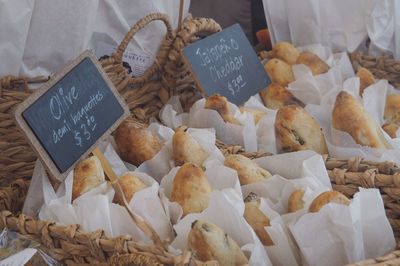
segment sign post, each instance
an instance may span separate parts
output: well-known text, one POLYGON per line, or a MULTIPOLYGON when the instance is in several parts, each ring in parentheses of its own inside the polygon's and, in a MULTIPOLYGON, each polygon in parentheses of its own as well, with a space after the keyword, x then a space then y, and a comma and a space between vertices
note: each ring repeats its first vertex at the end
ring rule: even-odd
POLYGON ((196 42, 184 48, 183 53, 190 67, 198 87, 202 89, 205 94, 209 95, 217 93, 227 97, 229 101, 239 105, 242 104, 252 96, 268 86, 271 83, 262 65, 239 24, 236 24, 196 42))

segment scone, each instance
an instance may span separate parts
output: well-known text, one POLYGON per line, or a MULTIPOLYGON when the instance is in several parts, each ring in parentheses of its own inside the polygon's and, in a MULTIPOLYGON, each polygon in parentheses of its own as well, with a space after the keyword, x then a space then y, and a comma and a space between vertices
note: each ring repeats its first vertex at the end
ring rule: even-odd
POLYGON ((320 58, 315 54, 311 52, 302 52, 297 59, 296 65, 297 64, 303 64, 307 66, 311 71, 313 75, 317 75, 325 73, 329 70, 329 66, 320 58))
POLYGON ((181 166, 176 175, 173 182, 170 200, 176 202, 182 207, 184 216, 190 213, 197 213, 201 212, 208 207, 209 202, 212 189, 202 169, 194 164, 190 163, 186 163, 182 166, 181 166))
POLYGON ((384 124, 382 127, 385 132, 392 138, 396 138, 397 137, 397 133, 396 135, 398 128, 399 130, 399 125, 392 123, 388 123, 390 124, 384 124))
POLYGON ((280 59, 274 58, 270 60, 264 65, 264 68, 270 79, 273 83, 277 83, 281 85, 286 87, 287 85, 295 80, 291 65, 290 65, 280 59))
MULTIPOLYGON (((146 188, 146 184, 137 177, 136 177, 134 172, 127 172, 120 177, 119 176, 118 183, 119 183, 127 201, 129 203, 133 197, 135 193, 145 188, 146 188)), ((114 197, 114 202, 123 205, 123 201, 116 193, 114 197)))
POLYGON ((288 200, 288 212, 295 212, 304 208, 304 204, 303 197, 305 192, 303 189, 300 189, 293 191, 288 200))
POLYGON ((160 151, 163 146, 163 141, 155 134, 148 130, 146 126, 138 123, 131 119, 127 119, 118 127, 114 133, 115 140, 119 154, 123 160, 136 166, 138 166, 144 162, 151 159, 160 151))
POLYGON ((78 197, 91 189, 96 187, 105 182, 105 177, 104 172, 99 159, 95 155, 81 161, 75 166, 74 171, 73 183, 72 194, 72 201, 78 197))
POLYGON ((172 144, 174 159, 176 166, 180 166, 186 163, 192 163, 202 167, 203 162, 207 159, 208 154, 194 138, 190 134, 186 132, 187 127, 179 127, 176 131, 173 137, 172 144))
POLYGON ((278 109, 283 106, 288 105, 297 105, 303 107, 305 106, 303 102, 297 98, 286 88, 276 83, 271 83, 268 87, 261 91, 259 93, 264 105, 268 108, 273 109, 278 109))
POLYGON ((237 171, 239 179, 241 185, 245 185, 263 180, 272 176, 268 171, 258 166, 255 162, 248 158, 242 155, 238 154, 233 154, 225 158, 224 165, 237 171))
POLYGON ((200 220, 198 220, 192 223, 192 228, 189 233, 188 238, 188 248, 193 254, 195 258, 203 262, 213 260, 218 261, 219 265, 228 266, 239 266, 247 264, 248 260, 240 248, 238 244, 219 227, 217 225, 200 220))
POLYGON ((259 238, 263 245, 268 246, 274 245, 273 241, 272 240, 267 232, 264 227, 269 226, 270 226, 270 221, 268 217, 264 215, 264 214, 259 208, 260 203, 259 199, 255 199, 251 200, 248 200, 245 204, 244 218, 248 223, 254 230, 256 234, 259 238))
POLYGON ((378 124, 367 112, 358 100, 351 96, 348 92, 342 91, 337 96, 332 115, 332 124, 335 129, 346 132, 351 135, 355 142, 363 146, 368 146, 374 148, 390 148, 390 146, 385 139, 378 124))
POLYGON ((303 150, 313 150, 318 153, 327 155, 328 151, 322 130, 318 122, 312 117, 302 108, 298 106, 290 105, 289 106, 285 106, 279 109, 276 116, 275 125, 276 145, 279 153, 286 152, 291 152, 303 150))
POLYGON ((249 108, 243 107, 239 107, 240 112, 243 113, 247 112, 252 114, 254 118, 255 123, 257 124, 266 114, 266 112, 261 111, 249 108))
POLYGON ((351 202, 346 196, 341 193, 337 191, 327 191, 322 193, 314 199, 309 208, 309 212, 317 212, 325 205, 331 202, 332 202, 345 205, 349 205, 351 202))
POLYGON ((298 50, 290 43, 286 42, 278 42, 272 49, 272 57, 280 59, 291 65, 295 64, 300 54, 298 50))
POLYGON ((207 109, 211 109, 217 111, 221 116, 225 122, 227 122, 240 125, 240 122, 235 119, 231 114, 230 112, 230 108, 226 97, 222 96, 218 94, 214 94, 206 99, 205 108, 207 109))
POLYGON ((396 94, 392 94, 388 96, 387 95, 385 106, 384 114, 384 118, 387 123, 394 123, 400 125, 400 95, 396 94))
POLYGON ((366 88, 371 85, 375 83, 375 79, 373 75, 368 69, 362 67, 358 69, 357 74, 357 75, 360 79, 360 90, 359 92, 360 96, 361 96, 366 88))

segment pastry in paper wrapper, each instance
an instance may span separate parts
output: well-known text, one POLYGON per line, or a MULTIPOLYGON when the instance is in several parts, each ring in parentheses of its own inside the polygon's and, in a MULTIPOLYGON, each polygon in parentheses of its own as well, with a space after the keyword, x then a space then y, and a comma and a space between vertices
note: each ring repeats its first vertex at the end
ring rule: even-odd
POLYGON ((268 246, 274 245, 273 240, 272 242, 271 238, 265 230, 264 227, 269 226, 270 226, 270 221, 268 217, 262 213, 259 209, 260 204, 260 200, 258 199, 250 199, 252 200, 245 201, 245 206, 244 217, 249 224, 255 231, 260 240, 263 244, 263 245, 268 246))
POLYGON ((240 106, 242 107, 239 107, 240 112, 243 113, 247 112, 252 114, 254 118, 255 123, 258 124, 259 121, 260 123, 260 120, 264 118, 264 117, 267 113, 263 111, 258 110, 246 107, 240 106))
MULTIPOLYGON (((120 177, 119 176, 118 183, 119 183, 127 201, 128 202, 130 202, 134 194, 139 191, 145 188, 146 184, 137 177, 136 177, 134 172, 127 172, 120 177)), ((114 202, 123 205, 123 200, 116 194, 114 198, 114 202)))
POLYGON ((200 145, 190 134, 186 132, 187 127, 179 127, 176 131, 173 137, 172 144, 173 151, 175 163, 176 166, 180 166, 186 163, 192 163, 201 166, 208 156, 207 152, 200 145))
POLYGON ((320 58, 315 54, 311 52, 302 52, 297 59, 296 65, 297 64, 303 64, 307 66, 311 71, 313 75, 319 75, 325 73, 329 70, 329 65, 328 65, 320 58))
POLYGON ((288 212, 295 212, 304 208, 304 206, 305 202, 304 202, 303 198, 305 191, 304 189, 298 189, 294 191, 293 191, 288 200, 288 212))
POLYGON ((382 127, 383 130, 392 138, 396 138, 397 136, 397 132, 400 126, 396 124, 392 123, 388 123, 390 124, 384 124, 382 127))
POLYGON ((363 67, 360 67, 357 71, 357 75, 360 79, 360 95, 362 95, 365 89, 371 85, 375 83, 375 79, 372 73, 367 69, 363 67))
POLYGON ((264 65, 264 68, 269 77, 272 82, 277 83, 283 86, 287 86, 287 85, 295 80, 292 70, 292 66, 283 61, 279 59, 274 58, 270 60, 264 65))
POLYGON ((275 122, 275 127, 276 143, 278 152, 288 152, 311 149, 321 154, 327 154, 328 152, 322 130, 318 122, 301 107, 291 105, 280 108, 277 114, 275 122))
POLYGON ((305 106, 303 102, 302 102, 298 99, 286 88, 276 83, 271 83, 267 88, 263 90, 259 93, 262 100, 265 106, 270 109, 278 109, 283 106, 288 105, 297 105, 303 107, 305 106))
POLYGON ((189 233, 188 238, 188 244, 189 250, 193 252, 194 257, 202 261, 207 261, 214 260, 218 261, 219 265, 228 265, 237 266, 247 264, 248 260, 236 242, 220 228, 216 225, 202 220, 197 220, 192 223, 192 228, 189 233))
POLYGON ((296 64, 296 62, 300 54, 298 50, 293 45, 293 44, 286 42, 278 42, 273 46, 272 51, 272 57, 280 59, 291 65, 296 64))
POLYGON ((332 202, 339 204, 348 205, 350 204, 350 200, 345 196, 341 193, 337 191, 327 191, 322 193, 315 198, 311 204, 309 208, 309 212, 317 212, 325 205, 332 202))
POLYGON ((385 105, 384 114, 384 118, 387 123, 392 123, 400 125, 400 95, 398 94, 392 94, 387 96, 385 105))
POLYGON ((240 122, 235 119, 231 114, 230 108, 226 97, 222 96, 218 94, 216 94, 207 98, 204 107, 207 109, 211 109, 217 111, 221 116, 225 122, 228 122, 234 124, 240 125, 240 122))

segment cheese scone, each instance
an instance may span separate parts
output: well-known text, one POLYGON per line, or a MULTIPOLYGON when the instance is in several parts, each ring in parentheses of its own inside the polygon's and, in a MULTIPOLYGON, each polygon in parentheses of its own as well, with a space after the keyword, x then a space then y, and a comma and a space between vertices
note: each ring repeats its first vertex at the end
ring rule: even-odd
POLYGON ((270 60, 264 65, 264 68, 270 79, 273 83, 277 83, 285 87, 290 83, 294 81, 295 80, 291 65, 290 65, 280 59, 274 58, 270 60))
POLYGON ((117 147, 119 154, 123 160, 136 166, 138 166, 144 162, 151 159, 160 151, 163 146, 163 141, 155 134, 148 130, 146 126, 138 123, 133 120, 127 119, 118 127, 114 133, 114 137, 117 147))
POLYGON ((329 69, 329 65, 328 65, 320 58, 315 54, 311 52, 302 52, 297 59, 297 60, 296 64, 303 64, 307 66, 311 71, 313 75, 317 75, 325 73, 330 70, 329 69))
POLYGON ((222 96, 218 94, 213 94, 215 95, 209 96, 206 100, 205 107, 203 108, 210 109, 217 111, 221 116, 225 122, 228 122, 234 124, 240 125, 240 122, 235 119, 231 114, 229 105, 226 97, 222 96))
POLYGON ((341 193, 337 191, 327 191, 322 193, 314 199, 309 208, 309 212, 318 212, 322 207, 331 202, 332 202, 345 205, 349 205, 351 202, 346 196, 341 193))
POLYGON ((264 227, 269 226, 270 226, 270 221, 268 217, 259 209, 260 202, 259 198, 254 200, 250 200, 246 202, 245 201, 245 206, 244 217, 245 219, 248 223, 254 230, 256 234, 259 238, 263 245, 268 246, 274 245, 274 244, 271 238, 267 232, 264 227))
POLYGON ((263 103, 267 108, 272 109, 278 109, 286 105, 297 105, 303 107, 305 106, 303 102, 297 98, 286 88, 276 83, 271 83, 268 87, 261 91, 259 93, 263 103))
POLYGON ((182 207, 184 216, 190 213, 197 213, 201 212, 208 207, 209 202, 212 190, 207 178, 202 169, 196 165, 191 163, 186 163, 181 166, 176 175, 173 182, 171 194, 170 198, 172 202, 177 202, 182 207))
POLYGON ((358 69, 357 74, 357 75, 360 79, 360 88, 359 92, 360 96, 361 96, 366 88, 371 85, 375 83, 375 79, 373 75, 368 69, 362 67, 358 69))
POLYGON ((187 127, 179 127, 176 131, 173 137, 172 144, 174 159, 176 166, 180 166, 187 162, 195 164, 202 167, 204 161, 207 159, 208 155, 207 153, 201 146, 190 134, 186 132, 187 127))
POLYGON ((400 95, 396 94, 392 94, 388 96, 387 96, 385 105, 384 116, 386 123, 392 123, 400 125, 400 95))
POLYGON ((400 126, 396 124, 392 123, 388 123, 390 124, 384 124, 382 127, 385 132, 392 138, 396 138, 397 136, 397 130, 398 130, 400 126))
POLYGON ((228 155, 225 159, 224 165, 237 171, 239 179, 241 185, 245 185, 263 180, 272 176, 268 171, 264 169, 259 166, 255 162, 248 158, 242 155, 238 154, 228 155))
MULTIPOLYGON (((133 197, 135 193, 147 187, 145 183, 137 177, 136 177, 134 172, 126 172, 126 173, 119 177, 118 182, 119 183, 127 201, 129 203, 133 197)), ((118 204, 123 205, 123 201, 116 193, 113 201, 118 204)))
POLYGON ((288 212, 295 212, 304 208, 305 201, 304 203, 303 197, 305 192, 304 189, 300 189, 293 191, 288 200, 288 212))
POLYGON ((323 154, 329 154, 321 127, 317 121, 302 108, 298 106, 290 105, 289 106, 285 106, 279 109, 276 116, 275 125, 276 144, 278 152, 290 152, 304 150, 313 150, 318 153, 323 154))
POLYGON ((193 254, 195 258, 203 262, 212 260, 216 260, 220 265, 233 266, 239 266, 247 264, 248 260, 240 248, 238 244, 219 227, 216 225, 202 220, 198 220, 192 223, 192 228, 189 233, 188 238, 188 248, 193 254))
POLYGON ((351 135, 355 142, 363 146, 366 146, 374 148, 390 148, 389 143, 385 139, 377 122, 369 115, 360 102, 348 93, 342 90, 337 96, 332 114, 332 124, 335 129, 346 132, 351 135))
POLYGON ((105 182, 105 177, 104 172, 99 159, 95 155, 81 161, 75 166, 74 171, 73 183, 72 196, 72 201, 78 197, 91 189, 96 187, 105 182))
POLYGON ((298 50, 291 43, 285 42, 278 42, 272 49, 272 57, 280 59, 291 65, 296 64, 298 58, 300 54, 298 50))

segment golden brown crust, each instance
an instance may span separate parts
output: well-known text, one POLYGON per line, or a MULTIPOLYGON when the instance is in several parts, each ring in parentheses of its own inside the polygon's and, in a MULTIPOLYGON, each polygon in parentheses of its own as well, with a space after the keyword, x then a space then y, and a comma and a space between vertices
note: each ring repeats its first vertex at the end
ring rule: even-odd
POLYGON ((186 215, 190 213, 198 213, 202 211, 207 208, 212 190, 207 178, 204 173, 202 169, 194 164, 190 163, 185 163, 178 171, 174 179, 171 194, 171 201, 176 202, 180 204, 183 210, 183 214, 186 215))
POLYGON ((304 204, 303 197, 305 192, 304 189, 297 189, 299 190, 295 190, 290 196, 288 200, 288 212, 295 212, 304 208, 304 204))
POLYGON ((105 182, 105 178, 102 166, 100 160, 96 156, 93 156, 81 161, 75 166, 74 173, 72 195, 72 201, 91 189, 96 187, 105 182))
POLYGON ((348 206, 351 202, 346 196, 341 193, 337 191, 327 191, 322 193, 314 199, 309 208, 309 212, 318 212, 322 207, 331 202, 346 205, 348 206))
MULTIPOLYGON (((137 177, 136 177, 134 172, 127 172, 120 177, 119 176, 118 183, 119 183, 127 201, 129 203, 133 197, 135 193, 145 188, 146 188, 146 184, 137 177)), ((118 204, 123 205, 123 199, 119 198, 117 194, 115 194, 114 199, 114 203, 118 204)))
POLYGON ((281 85, 286 87, 287 85, 295 80, 291 65, 290 65, 280 59, 274 58, 270 60, 264 65, 264 68, 269 77, 272 82, 277 83, 281 85))
POLYGON ((179 127, 176 131, 173 137, 172 145, 174 157, 175 165, 180 166, 187 162, 195 164, 202 167, 203 162, 207 159, 208 155, 207 153, 201 146, 190 134, 185 131, 187 127, 179 127))
POLYGON ((163 146, 163 142, 158 136, 154 134, 143 125, 141 125, 132 120, 127 119, 118 127, 114 134, 115 141, 120 155, 123 160, 132 164, 138 166, 144 162, 151 159, 160 151, 163 146))
POLYGON ((224 165, 237 171, 239 179, 241 185, 244 185, 252 183, 261 181, 272 176, 268 171, 258 166, 255 162, 248 158, 242 155, 238 154, 228 155, 224 161, 224 165))
POLYGON ((195 258, 201 261, 207 261, 214 260, 218 261, 219 265, 229 265, 236 266, 248 264, 248 260, 240 248, 238 244, 219 227, 217 225, 200 220, 198 220, 192 223, 192 228, 188 236, 188 248, 193 254, 195 258))
POLYGON ((285 106, 279 109, 276 116, 275 125, 276 144, 278 152, 290 152, 304 150, 313 150, 318 153, 327 155, 328 151, 322 130, 318 122, 312 117, 302 108, 298 106, 290 105, 289 106, 285 106))
POLYGON ((337 96, 332 115, 332 124, 335 129, 349 133, 351 135, 355 142, 363 146, 367 146, 375 148, 390 148, 390 146, 385 139, 377 122, 368 114, 359 101, 346 92, 342 91, 337 96))
POLYGON ((394 123, 400 125, 400 95, 396 94, 392 94, 388 96, 387 95, 385 106, 384 114, 384 118, 387 123, 394 123))
POLYGON ((392 138, 396 138, 397 136, 397 134, 396 133, 399 128, 399 125, 392 123, 388 123, 390 124, 384 124, 382 127, 385 132, 392 138))
POLYGON ((307 66, 311 71, 313 75, 317 75, 325 73, 329 70, 329 66, 320 58, 315 54, 311 52, 301 52, 299 56, 296 63, 299 64, 303 64, 307 66))
POLYGON ((360 88, 359 92, 360 96, 362 95, 364 90, 369 86, 375 83, 375 79, 372 73, 367 69, 363 67, 362 67, 358 69, 357 74, 357 75, 360 79, 360 88))
POLYGON ((243 113, 247 112, 252 114, 254 118, 256 125, 266 114, 266 112, 261 111, 249 108, 247 108, 242 106, 240 107, 239 108, 241 113, 243 113))
POLYGON ((286 42, 279 42, 273 47, 272 52, 272 57, 280 59, 291 65, 296 64, 298 58, 300 54, 298 50, 290 43, 286 42))
POLYGON ((274 245, 274 244, 271 238, 264 228, 264 227, 269 226, 270 226, 270 221, 268 217, 264 215, 264 214, 259 208, 260 202, 258 201, 252 201, 250 202, 246 202, 245 205, 244 217, 245 219, 248 223, 254 230, 256 234, 259 238, 263 245, 268 246, 274 245))
POLYGON ((218 94, 213 94, 215 95, 210 96, 206 99, 205 108, 207 109, 211 109, 217 111, 221 116, 225 122, 228 122, 234 124, 240 125, 240 122, 235 119, 231 114, 230 112, 230 108, 226 97, 222 96, 218 94))
POLYGON ((297 105, 303 107, 305 106, 303 102, 297 98, 286 88, 276 83, 271 83, 270 85, 259 93, 264 105, 268 108, 273 109, 278 109, 283 106, 288 105, 297 105))

